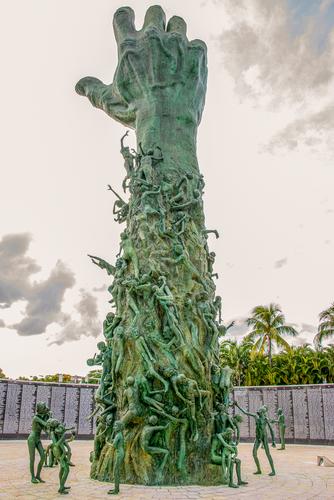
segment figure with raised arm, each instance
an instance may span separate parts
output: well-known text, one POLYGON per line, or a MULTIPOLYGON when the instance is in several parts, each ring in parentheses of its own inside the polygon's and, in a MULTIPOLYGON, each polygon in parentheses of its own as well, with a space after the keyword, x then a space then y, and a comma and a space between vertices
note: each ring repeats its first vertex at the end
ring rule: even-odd
POLYGON ((253 448, 253 456, 257 469, 254 474, 260 474, 262 473, 257 453, 262 443, 271 468, 270 476, 275 476, 276 472, 275 471, 273 460, 270 453, 268 442, 267 432, 268 420, 266 416, 266 410, 262 407, 255 413, 248 412, 239 406, 239 405, 236 401, 235 404, 243 414, 254 418, 256 427, 256 436, 253 448))
POLYGON ((88 254, 88 255, 94 264, 101 268, 101 269, 105 269, 108 275, 110 275, 114 276, 116 271, 116 268, 103 259, 99 257, 88 254))
MULTIPOLYGON (((267 423, 271 438, 272 442, 272 447, 275 448, 276 448, 275 435, 273 428, 271 424, 275 422, 271 420, 270 419, 268 413, 268 408, 265 404, 261 407, 264 409, 267 421, 267 423)), ((261 447, 263 448, 263 444, 261 447)))

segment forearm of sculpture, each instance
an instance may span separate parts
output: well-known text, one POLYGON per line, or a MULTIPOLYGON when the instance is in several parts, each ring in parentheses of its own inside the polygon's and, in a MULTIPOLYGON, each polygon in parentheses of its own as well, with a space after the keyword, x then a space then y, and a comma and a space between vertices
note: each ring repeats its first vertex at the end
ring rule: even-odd
POLYGON ((236 441, 238 445, 240 441, 240 431, 239 426, 236 426, 236 441))
POLYGON ((185 166, 196 172, 198 171, 198 166, 196 149, 197 126, 184 116, 177 116, 177 113, 168 116, 165 110, 169 103, 165 102, 154 101, 143 107, 138 114, 136 122, 137 142, 142 142, 144 150, 150 149, 154 143, 159 144, 163 152, 164 158, 164 165, 173 167, 179 169, 185 166))
POLYGON ((40 424, 44 429, 47 428, 47 421, 44 420, 36 415, 35 416, 34 418, 35 422, 36 422, 40 424))
POLYGON ((236 405, 242 413, 246 415, 251 417, 256 418, 256 414, 248 412, 238 405, 238 403, 236 403, 236 405))
POLYGON ((275 436, 274 431, 269 420, 268 419, 267 423, 270 433, 271 437, 273 442, 275 442, 275 436))
POLYGON ((175 381, 172 381, 173 388, 177 396, 186 403, 191 403, 191 401, 187 400, 179 391, 177 385, 175 381))
POLYGON ((223 445, 223 447, 227 449, 232 452, 234 452, 234 447, 229 444, 225 441, 221 435, 222 434, 217 434, 217 436, 219 440, 223 445))
POLYGON ((55 444, 53 445, 57 444, 57 439, 53 431, 52 431, 50 435, 50 438, 52 442, 52 444, 55 444))

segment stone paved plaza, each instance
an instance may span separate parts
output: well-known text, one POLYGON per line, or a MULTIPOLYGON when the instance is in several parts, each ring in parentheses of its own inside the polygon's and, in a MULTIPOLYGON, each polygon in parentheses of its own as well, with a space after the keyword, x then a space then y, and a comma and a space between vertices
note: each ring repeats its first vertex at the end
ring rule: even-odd
MULTIPOLYGON (((248 486, 234 490, 224 486, 218 487, 173 487, 157 488, 138 486, 121 485, 120 499, 157 500, 205 499, 212 500, 229 498, 266 499, 330 499, 334 499, 334 468, 325 468, 316 466, 316 455, 323 455, 334 460, 334 447, 293 445, 288 445, 286 451, 272 450, 278 476, 272 478, 267 475, 269 470, 263 453, 260 449, 260 458, 264 471, 263 476, 256 476, 252 474, 254 467, 251 454, 252 446, 248 444, 240 444, 239 449, 239 455, 243 462, 243 473, 245 479, 249 482, 248 486)), ((11 500, 17 498, 28 500, 45 500, 63 498, 57 492, 57 469, 44 469, 43 474, 46 484, 33 485, 29 481, 27 449, 25 441, 0 441, 0 499, 11 500)), ((70 494, 65 498, 81 500, 111 498, 106 494, 111 485, 97 482, 89 479, 89 455, 92 445, 92 441, 78 441, 72 443, 73 457, 76 467, 72 468, 68 483, 71 487, 70 494)))

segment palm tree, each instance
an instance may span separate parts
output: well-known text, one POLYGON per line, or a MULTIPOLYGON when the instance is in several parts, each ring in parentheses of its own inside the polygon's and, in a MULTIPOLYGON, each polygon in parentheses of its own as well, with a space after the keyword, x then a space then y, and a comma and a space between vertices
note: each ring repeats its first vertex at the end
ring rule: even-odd
POLYGON ((326 309, 319 314, 319 321, 318 332, 315 337, 314 340, 315 345, 320 348, 323 340, 334 336, 334 303, 332 303, 330 307, 326 309))
POLYGON ((244 382, 244 378, 246 369, 249 363, 250 353, 252 349, 253 345, 251 342, 241 342, 240 344, 235 340, 227 339, 222 342, 220 347, 220 351, 221 361, 222 366, 227 365, 234 370, 234 376, 236 384, 239 386, 244 382))
POLYGON ((252 351, 253 353, 257 352, 262 354, 267 350, 270 366, 272 363, 272 350, 273 344, 288 351, 290 350, 290 345, 282 336, 289 336, 296 337, 298 334, 294 327, 290 326, 285 323, 285 318, 279 306, 272 303, 267 306, 257 306, 251 311, 252 316, 247 319, 247 324, 253 328, 251 332, 244 338, 248 341, 255 342, 252 351))

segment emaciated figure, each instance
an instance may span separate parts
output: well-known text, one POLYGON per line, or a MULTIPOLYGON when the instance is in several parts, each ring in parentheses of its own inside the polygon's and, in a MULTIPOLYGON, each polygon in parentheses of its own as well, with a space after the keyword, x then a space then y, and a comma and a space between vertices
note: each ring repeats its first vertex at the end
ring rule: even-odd
POLYGON ((272 457, 271 456, 268 443, 267 431, 268 421, 266 414, 266 409, 262 407, 255 414, 248 412, 239 406, 236 401, 235 404, 243 414, 254 418, 256 427, 256 436, 253 448, 253 456, 257 469, 254 474, 260 474, 262 473, 259 461, 257 454, 259 448, 262 444, 269 462, 271 469, 269 476, 273 476, 276 474, 272 457))
POLYGON ((120 476, 120 470, 123 463, 125 454, 124 445, 123 429, 123 425, 121 421, 116 421, 114 424, 114 428, 115 436, 112 442, 107 441, 108 444, 114 447, 116 456, 114 460, 113 474, 114 476, 114 489, 108 491, 108 494, 119 494, 120 476))
POLYGON ((286 430, 285 417, 282 408, 278 408, 277 412, 277 416, 279 418, 274 422, 277 423, 278 423, 279 430, 280 442, 281 448, 280 446, 279 450, 285 450, 285 428, 286 430))
POLYGON ((66 433, 67 429, 59 422, 55 420, 54 423, 55 424, 54 428, 51 432, 52 447, 52 451, 55 459, 59 462, 60 469, 59 470, 59 486, 58 493, 63 494, 68 494, 68 490, 71 487, 66 487, 65 484, 69 474, 70 458, 69 447, 68 442, 73 440, 75 436, 74 432, 69 439, 66 439, 66 433))
POLYGON ((152 445, 151 441, 156 433, 166 430, 169 424, 163 425, 157 425, 158 421, 158 416, 153 415, 148 418, 148 425, 145 425, 142 431, 141 438, 141 446, 143 450, 147 453, 151 455, 161 455, 163 456, 160 462, 159 466, 157 470, 157 480, 158 484, 162 479, 163 470, 165 466, 169 455, 169 451, 164 448, 152 445))
POLYGON ((233 441, 233 429, 228 429, 222 434, 218 434, 218 438, 221 442, 223 446, 222 457, 223 481, 228 481, 228 486, 234 488, 239 488, 237 486, 249 484, 241 479, 241 460, 237 456, 237 443, 233 441), (233 478, 234 466, 235 466, 237 477, 237 484, 233 483, 233 478))
POLYGON ((49 409, 44 402, 38 402, 36 408, 36 413, 33 418, 32 423, 32 429, 28 437, 27 441, 29 452, 30 461, 30 465, 31 483, 42 483, 46 482, 41 479, 41 472, 43 465, 45 457, 45 453, 41 441, 41 434, 42 430, 46 429, 47 425, 47 421, 50 414, 49 409), (36 476, 35 473, 34 465, 35 461, 35 454, 36 448, 40 456, 40 460, 37 467, 36 476))

